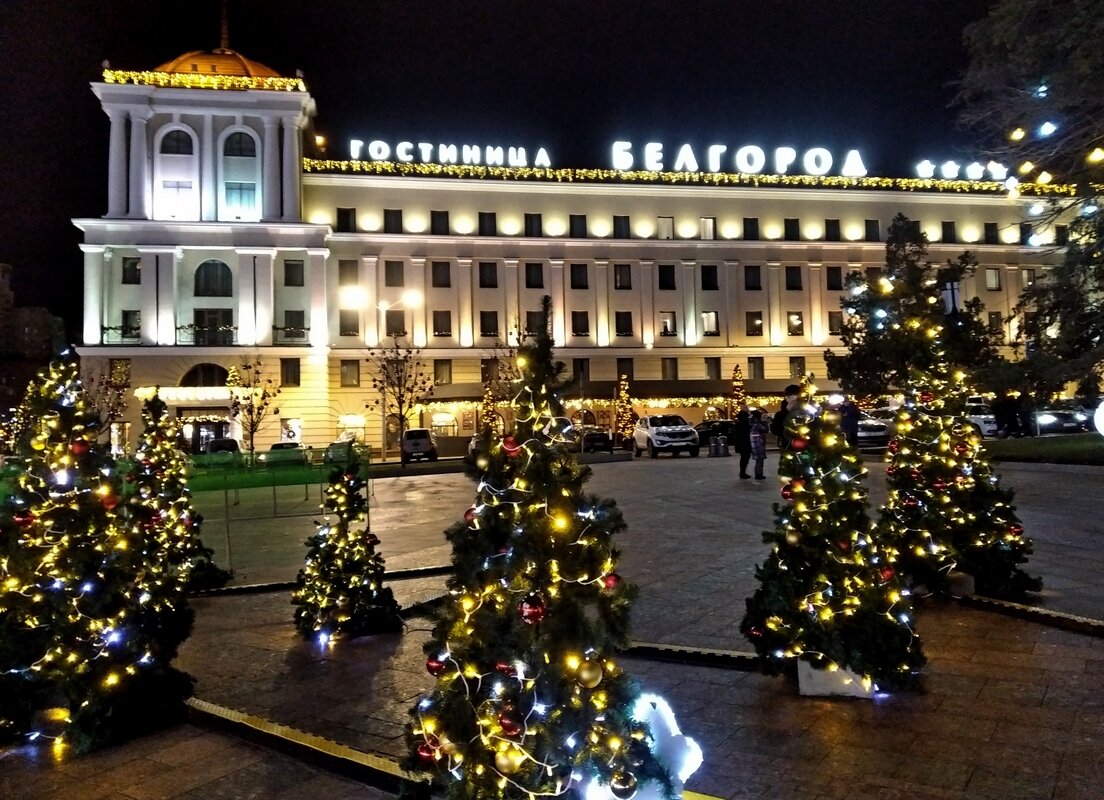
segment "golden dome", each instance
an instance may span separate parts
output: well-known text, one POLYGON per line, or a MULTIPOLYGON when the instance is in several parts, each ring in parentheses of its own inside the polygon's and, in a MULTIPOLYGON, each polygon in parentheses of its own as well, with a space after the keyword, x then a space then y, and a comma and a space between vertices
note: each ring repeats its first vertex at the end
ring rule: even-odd
POLYGON ((254 78, 279 78, 279 73, 264 65, 249 59, 230 49, 219 48, 213 51, 191 51, 161 65, 156 68, 155 72, 179 74, 197 74, 223 76, 240 76, 254 78))

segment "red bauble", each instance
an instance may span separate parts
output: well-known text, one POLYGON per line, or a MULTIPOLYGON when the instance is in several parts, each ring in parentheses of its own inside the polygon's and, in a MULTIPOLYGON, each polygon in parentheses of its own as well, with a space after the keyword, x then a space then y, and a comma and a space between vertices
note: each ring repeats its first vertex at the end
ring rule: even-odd
POLYGON ((418 756, 424 761, 428 763, 432 763, 436 760, 437 748, 429 741, 424 741, 418 744, 417 750, 418 756))
POLYGON ((15 512, 12 516, 13 522, 20 527, 25 527, 30 525, 34 522, 35 516, 31 510, 15 512))
POLYGON ((495 663, 495 670, 501 674, 507 677, 513 678, 517 676, 517 670, 512 663, 500 661, 495 663))
POLYGON ((1013 536, 1020 536, 1024 533, 1024 528, 1021 524, 1017 523, 1013 523, 1009 529, 1009 533, 1013 536))
POLYGON ((904 500, 904 505, 909 508, 916 508, 919 504, 919 500, 915 497, 909 496, 904 500))
POLYGON ((805 450, 808 445, 808 443, 806 439, 799 437, 794 437, 790 443, 791 449, 799 452, 805 450))
POLYGON ((942 492, 949 488, 949 483, 945 480, 940 478, 932 482, 932 488, 938 492, 942 492))
POLYGON ((608 573, 600 579, 604 588, 608 590, 612 590, 616 588, 621 584, 622 580, 621 576, 616 573, 608 573))
POLYGON ((954 451, 957 455, 962 456, 966 454, 969 450, 969 445, 965 442, 959 442, 954 445, 954 451))
POLYGON ((897 474, 898 470, 898 466, 890 464, 886 469, 886 473, 887 477, 893 477, 897 474))
POLYGON ((351 482, 356 480, 358 476, 358 472, 351 470, 344 472, 344 479, 351 482))
POLYGON ((119 501, 117 496, 110 494, 101 497, 101 504, 105 509, 110 510, 114 509, 118 504, 119 501))
POLYGON ((144 459, 140 462, 141 466, 147 469, 151 467, 153 462, 149 459, 144 459))
POLYGON ((466 523, 471 524, 475 520, 476 516, 476 511, 474 507, 471 507, 464 512, 464 519, 466 523))
POLYGON ((518 717, 514 708, 511 706, 503 709, 498 716, 498 722, 504 734, 509 737, 516 737, 523 733, 525 727, 523 721, 518 717))
POLYGON ((531 625, 538 624, 543 621, 547 612, 547 607, 545 599, 538 593, 534 593, 529 595, 518 604, 518 611, 524 622, 531 625))
POLYGON ((887 448, 890 453, 897 453, 900 448, 900 444, 899 440, 895 439, 891 439, 887 444, 887 448))
POLYGON ((505 436, 502 441, 502 446, 508 457, 515 457, 519 455, 522 449, 521 445, 517 441, 513 436, 505 436))
POLYGON ((70 450, 77 456, 81 456, 89 452, 90 446, 88 442, 82 439, 78 439, 73 441, 70 446, 70 450))
POLYGON ((910 479, 914 481, 919 481, 922 477, 922 472, 916 468, 911 468, 909 474, 910 479))
POLYGON ((895 569, 890 566, 885 566, 880 569, 879 574, 883 581, 888 581, 895 576, 895 569))
POLYGON ((851 542, 848 540, 841 540, 837 542, 837 544, 840 550, 845 553, 851 549, 851 542))
POLYGON ((378 536, 373 533, 369 532, 366 537, 366 541, 370 546, 374 547, 378 546, 381 542, 378 536))
POLYGON ((781 495, 785 500, 790 501, 793 499, 794 492, 793 487, 789 484, 785 484, 787 485, 782 486, 780 490, 781 495))
POLYGON ((763 635, 763 629, 757 626, 750 628, 748 632, 751 637, 756 638, 761 638, 763 635))
POLYGON ((426 667, 428 672, 435 677, 439 677, 443 674, 448 671, 449 667, 447 662, 438 659, 431 656, 426 658, 426 667))
POLYGON ((921 402, 926 403, 931 403, 935 398, 933 393, 929 391, 925 391, 920 394, 920 398, 921 402))

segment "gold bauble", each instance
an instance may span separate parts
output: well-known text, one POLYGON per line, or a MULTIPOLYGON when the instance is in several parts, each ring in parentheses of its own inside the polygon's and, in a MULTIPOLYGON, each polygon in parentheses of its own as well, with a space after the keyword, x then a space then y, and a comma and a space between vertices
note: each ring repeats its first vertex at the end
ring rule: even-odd
POLYGON ((497 770, 504 774, 513 774, 519 769, 524 760, 524 754, 516 748, 509 748, 496 752, 495 763, 497 770))
POLYGON ((791 545, 795 545, 799 543, 801 536, 795 531, 791 530, 786 533, 786 541, 791 545))
POLYGON ((597 661, 587 660, 581 663, 577 671, 577 680, 579 684, 588 689, 592 689, 599 685, 603 677, 603 673, 602 666, 597 661))
POLYGON ((32 438, 30 443, 33 450, 40 451, 44 450, 46 446, 46 440, 42 437, 36 436, 32 438))

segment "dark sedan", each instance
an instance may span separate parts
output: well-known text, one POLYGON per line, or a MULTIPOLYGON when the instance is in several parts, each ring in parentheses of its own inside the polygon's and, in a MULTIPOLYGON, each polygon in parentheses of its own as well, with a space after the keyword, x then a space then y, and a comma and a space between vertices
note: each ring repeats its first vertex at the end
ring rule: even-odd
POLYGON ((1044 409, 1036 412, 1035 417, 1039 434, 1060 433, 1078 433, 1091 429, 1091 419, 1089 415, 1079 411, 1064 409, 1044 409))
POLYGON ((695 426, 702 447, 708 447, 712 438, 724 436, 727 440, 727 444, 731 447, 736 445, 736 437, 735 430, 737 424, 736 420, 720 419, 718 420, 708 420, 695 426))

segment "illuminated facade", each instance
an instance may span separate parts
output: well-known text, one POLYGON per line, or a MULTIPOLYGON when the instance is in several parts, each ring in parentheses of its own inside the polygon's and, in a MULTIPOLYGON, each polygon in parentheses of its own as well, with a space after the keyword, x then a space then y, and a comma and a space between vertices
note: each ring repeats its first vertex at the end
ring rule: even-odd
MULTIPOLYGON (((1012 342, 1017 322, 1011 312, 1023 286, 1041 274, 1063 229, 1031 229, 1029 210, 993 185, 955 181, 685 173, 647 173, 377 162, 303 159, 303 136, 315 105, 300 80, 281 76, 230 51, 188 54, 149 73, 108 72, 93 87, 111 121, 108 214, 74 222, 84 233, 85 307, 83 356, 89 374, 129 368, 131 387, 140 395, 158 385, 173 410, 192 421, 193 447, 214 435, 235 435, 226 415, 225 370, 260 356, 268 374, 282 383, 280 420, 258 434, 262 448, 281 436, 320 446, 348 430, 379 446, 388 426, 370 410, 367 349, 399 335, 420 348, 437 382, 432 403, 419 422, 461 439, 475 431, 483 378, 497 340, 511 342, 545 293, 553 296, 558 353, 579 381, 578 409, 611 426, 618 374, 629 374, 637 410, 681 404, 695 422, 729 392, 729 377, 739 365, 749 394, 772 394, 807 370, 823 376, 823 349, 839 345, 840 298, 846 274, 883 265, 885 230, 897 212, 919 221, 937 263, 971 249, 982 265, 961 288, 961 298, 982 297, 993 324, 1012 342)), ((127 420, 137 423, 140 405, 134 399, 127 420)))

